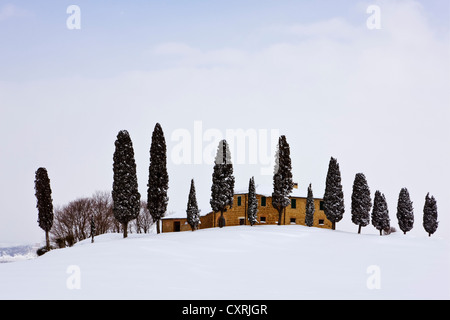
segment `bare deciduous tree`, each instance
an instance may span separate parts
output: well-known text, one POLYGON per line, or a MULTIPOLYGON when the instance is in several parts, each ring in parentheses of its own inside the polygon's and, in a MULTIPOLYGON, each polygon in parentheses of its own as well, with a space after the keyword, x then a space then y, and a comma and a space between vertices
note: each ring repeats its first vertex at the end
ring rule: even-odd
POLYGON ((112 208, 112 200, 111 193, 106 191, 98 191, 93 194, 91 198, 92 202, 92 212, 94 216, 94 220, 96 228, 96 235, 112 232, 114 230, 113 226, 114 218, 112 208))
POLYGON ((147 203, 146 201, 141 200, 140 208, 140 212, 138 216, 134 221, 134 227, 137 233, 149 233, 152 225, 154 223, 151 215, 148 208, 147 203))
POLYGON ((70 246, 77 242, 88 238, 91 234, 91 216, 93 217, 96 228, 95 235, 116 231, 115 220, 112 211, 112 199, 109 192, 95 192, 92 197, 86 198, 80 198, 70 202, 63 206, 57 207, 54 212, 54 224, 51 232, 53 241, 60 247, 70 246))

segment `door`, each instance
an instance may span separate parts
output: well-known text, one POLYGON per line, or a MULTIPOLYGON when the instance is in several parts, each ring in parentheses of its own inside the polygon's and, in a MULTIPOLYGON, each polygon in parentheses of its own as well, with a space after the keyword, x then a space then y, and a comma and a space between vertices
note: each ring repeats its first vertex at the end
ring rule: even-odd
POLYGON ((180 221, 174 221, 174 232, 179 232, 180 230, 180 221))

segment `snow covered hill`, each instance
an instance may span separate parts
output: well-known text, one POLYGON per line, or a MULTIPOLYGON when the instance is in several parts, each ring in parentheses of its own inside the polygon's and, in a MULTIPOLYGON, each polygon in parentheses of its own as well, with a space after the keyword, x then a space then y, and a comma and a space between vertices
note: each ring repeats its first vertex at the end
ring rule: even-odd
POLYGON ((190 232, 139 235, 132 234, 124 240, 121 234, 107 234, 96 237, 94 245, 88 240, 81 242, 70 248, 54 250, 36 259, 0 264, 0 299, 348 299, 450 299, 450 271, 449 243, 444 239, 434 236, 430 238, 407 235, 398 232, 387 236, 360 234, 305 227, 297 225, 283 226, 265 226, 257 225, 207 229, 190 232))

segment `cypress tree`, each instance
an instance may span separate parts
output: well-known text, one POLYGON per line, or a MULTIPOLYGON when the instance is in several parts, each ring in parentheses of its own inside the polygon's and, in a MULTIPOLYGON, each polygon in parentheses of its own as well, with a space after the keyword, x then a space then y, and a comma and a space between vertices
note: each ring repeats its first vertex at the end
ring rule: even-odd
POLYGON ((134 157, 134 152, 132 142, 128 132, 129 131, 123 130, 118 133, 115 143, 115 151, 113 157, 113 186, 112 190, 113 208, 113 214, 117 221, 122 224, 123 230, 123 237, 126 238, 128 230, 128 223, 139 215, 140 207, 140 194, 138 191, 138 185, 136 171, 136 165, 134 157))
POLYGON ((379 231, 381 236, 383 230, 388 230, 390 227, 390 221, 388 208, 386 200, 384 195, 378 189, 375 193, 373 209, 372 214, 372 225, 379 231))
POLYGON ((257 202, 255 186, 254 177, 253 177, 249 179, 248 199, 248 209, 247 211, 248 215, 248 219, 250 223, 251 227, 252 226, 257 222, 257 213, 258 211, 257 206, 257 202))
POLYGON ((46 250, 49 251, 50 249, 49 231, 50 231, 53 224, 53 207, 51 193, 50 180, 46 169, 42 167, 37 169, 35 173, 35 194, 37 201, 36 207, 38 210, 38 220, 37 220, 39 227, 45 231, 46 243, 46 250))
POLYGON ((338 162, 335 158, 331 157, 327 174, 326 181, 326 186, 323 200, 324 212, 328 220, 332 221, 332 229, 335 230, 335 224, 341 220, 343 216, 345 210, 344 205, 344 199, 341 181, 341 176, 338 162))
POLYGON ((397 210, 397 216, 400 229, 405 233, 409 231, 413 228, 414 218, 413 207, 413 203, 410 199, 409 193, 407 188, 402 188, 400 192, 398 201, 397 210))
POLYGON ((235 177, 233 175, 233 166, 231 162, 231 157, 229 147, 227 141, 222 139, 219 144, 215 160, 212 177, 212 182, 210 203, 214 214, 214 227, 216 222, 215 213, 220 212, 221 214, 219 220, 219 227, 225 227, 225 219, 222 214, 227 211, 228 205, 231 209, 233 202, 235 177))
POLYGON ((276 154, 274 174, 273 179, 273 184, 272 203, 273 207, 277 210, 279 214, 278 225, 282 225, 282 213, 284 209, 290 204, 290 200, 289 196, 293 189, 292 170, 291 160, 290 155, 290 147, 284 135, 279 138, 278 149, 276 154))
POLYGON ((430 236, 436 231, 438 227, 438 223, 437 219, 438 215, 437 210, 437 204, 435 199, 434 196, 429 197, 429 193, 428 192, 425 199, 425 203, 423 213, 423 226, 425 230, 428 234, 430 236))
POLYGON ((188 198, 187 209, 186 211, 187 215, 187 221, 191 227, 192 231, 198 230, 198 226, 200 221, 200 211, 198 207, 194 182, 194 179, 191 179, 191 183, 190 190, 188 198))
POLYGON ((148 183, 147 205, 153 220, 156 224, 158 235, 160 232, 160 221, 166 212, 168 201, 167 191, 169 178, 168 177, 167 167, 166 144, 163 131, 159 123, 156 123, 152 136, 150 152, 149 178, 148 183))
POLYGON ((355 178, 353 186, 351 207, 352 221, 354 224, 358 225, 358 234, 362 233, 361 232, 361 227, 367 226, 370 222, 370 212, 372 205, 370 194, 370 189, 369 189, 365 175, 362 173, 356 173, 355 178))
POLYGON ((308 189, 306 203, 305 226, 306 225, 310 227, 313 226, 314 222, 314 216, 315 208, 314 204, 313 193, 311 184, 310 182, 308 189))

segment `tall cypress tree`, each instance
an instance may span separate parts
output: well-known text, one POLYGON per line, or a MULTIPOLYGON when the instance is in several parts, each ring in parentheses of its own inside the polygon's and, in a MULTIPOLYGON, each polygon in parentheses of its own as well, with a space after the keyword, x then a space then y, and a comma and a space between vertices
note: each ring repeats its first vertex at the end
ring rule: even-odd
POLYGON ((39 227, 45 231, 46 243, 46 248, 48 252, 50 249, 49 231, 50 231, 53 224, 53 207, 51 193, 50 180, 46 169, 42 167, 37 169, 35 173, 35 194, 37 201, 36 207, 38 210, 38 220, 37 220, 39 227))
POLYGON ((187 209, 186 211, 187 215, 187 221, 191 227, 192 231, 198 230, 198 226, 200 222, 200 211, 198 207, 194 182, 194 179, 191 179, 191 183, 190 190, 188 198, 187 209))
POLYGON ((389 213, 388 209, 387 202, 384 195, 378 189, 375 193, 374 200, 372 215, 372 225, 379 231, 381 236, 383 230, 388 230, 390 227, 390 222, 389 213))
POLYGON ((361 227, 367 226, 370 222, 370 212, 372 205, 370 194, 370 189, 369 189, 365 175, 362 173, 356 173, 355 177, 351 199, 352 199, 351 206, 352 222, 358 226, 358 234, 362 233, 361 232, 361 227))
POLYGON ((335 230, 335 224, 341 220, 343 216, 345 210, 344 205, 344 199, 341 181, 341 176, 338 162, 335 158, 331 157, 327 174, 326 181, 326 186, 323 200, 324 212, 328 220, 332 221, 332 229, 335 230))
POLYGON ((313 226, 314 222, 314 216, 315 208, 314 204, 313 193, 311 184, 310 182, 308 189, 306 203, 306 208, 305 221, 305 225, 310 227, 313 226))
POLYGON ((150 152, 149 179, 148 182, 148 196, 147 203, 149 211, 157 227, 157 233, 160 233, 160 220, 165 214, 167 209, 168 199, 167 193, 169 180, 168 176, 167 167, 166 144, 163 131, 159 123, 157 123, 153 131, 150 152))
POLYGON ((140 211, 140 194, 138 190, 138 185, 136 171, 136 165, 134 157, 134 152, 132 142, 128 131, 123 130, 118 133, 115 143, 115 151, 113 157, 113 186, 112 190, 113 208, 114 216, 118 222, 122 224, 123 230, 123 237, 126 238, 128 230, 128 223, 137 217, 140 211))
POLYGON ((405 233, 409 231, 413 228, 414 218, 413 207, 413 203, 410 199, 409 193, 407 188, 402 188, 400 192, 398 201, 397 210, 397 216, 400 229, 405 233))
POLYGON ((254 177, 253 177, 249 179, 248 199, 248 208, 247 212, 249 221, 251 226, 253 226, 257 221, 257 213, 258 211, 257 206, 257 202, 255 186, 254 177))
POLYGON ((228 205, 231 209, 233 202, 235 177, 233 175, 233 166, 231 162, 231 156, 228 144, 225 140, 221 140, 219 144, 215 160, 212 177, 212 182, 210 203, 214 214, 214 227, 216 222, 215 213, 220 212, 221 214, 219 220, 219 227, 225 227, 225 219, 222 214, 227 211, 228 205))
POLYGON ((284 209, 290 204, 290 200, 289 196, 293 189, 292 170, 291 160, 290 155, 290 147, 284 135, 279 137, 278 145, 278 149, 276 154, 275 165, 273 180, 273 184, 272 203, 273 207, 277 210, 279 214, 278 225, 282 225, 282 213, 284 209))
POLYGON ((429 197, 429 193, 428 192, 425 199, 425 203, 423 213, 423 226, 425 230, 428 234, 430 236, 436 231, 438 227, 438 223, 437 219, 438 215, 437 210, 437 204, 435 199, 434 196, 429 197))

